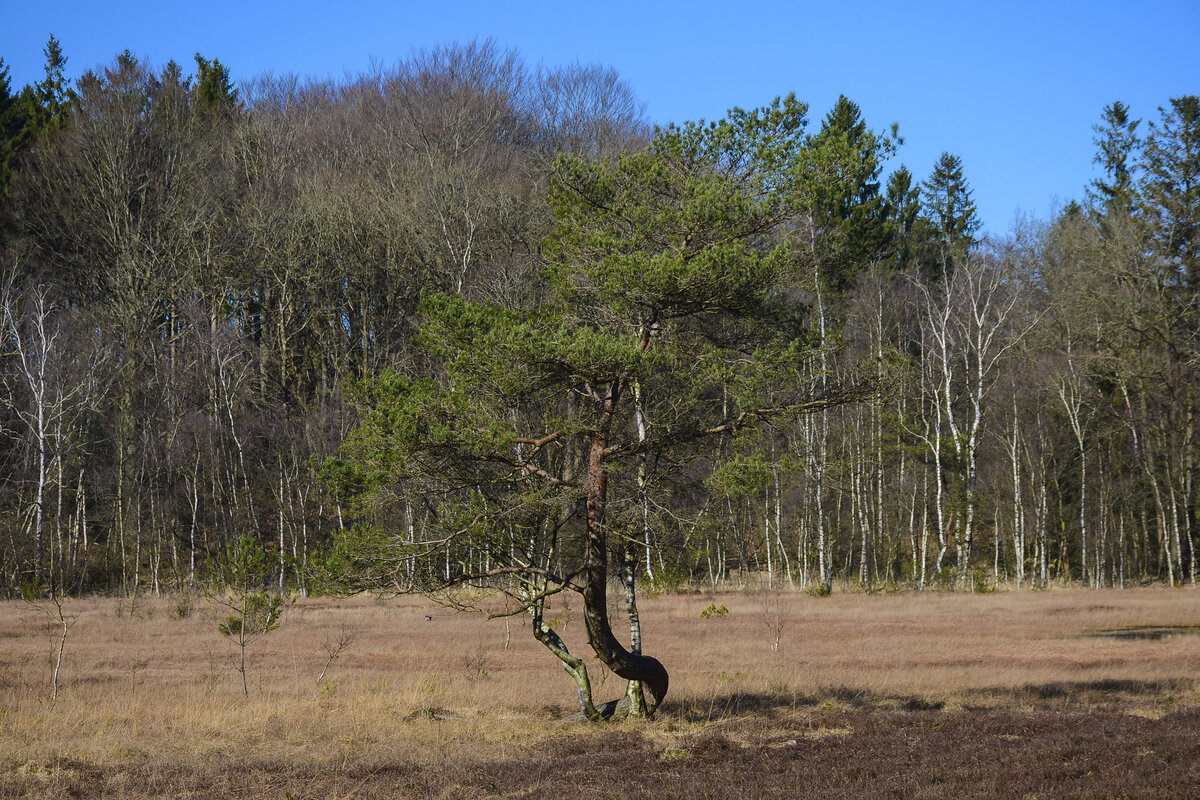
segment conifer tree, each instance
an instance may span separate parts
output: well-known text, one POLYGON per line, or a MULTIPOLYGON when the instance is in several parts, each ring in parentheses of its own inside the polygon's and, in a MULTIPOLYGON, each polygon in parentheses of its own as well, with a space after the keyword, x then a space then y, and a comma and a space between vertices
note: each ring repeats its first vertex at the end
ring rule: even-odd
POLYGON ((1129 107, 1120 101, 1116 101, 1103 109, 1102 123, 1092 127, 1096 135, 1093 141, 1098 149, 1092 162, 1101 166, 1105 177, 1093 180, 1090 184, 1087 193, 1095 211, 1104 214, 1118 213, 1126 216, 1132 214, 1138 203, 1139 198, 1133 172, 1141 141, 1136 131, 1141 119, 1131 119, 1129 112, 1129 107))
POLYGON ((23 106, 19 101, 19 95, 12 95, 8 66, 0 57, 0 204, 4 202, 12 177, 12 173, 16 162, 18 138, 24 126, 23 106))
POLYGON ((923 214, 932 231, 936 262, 926 265, 934 275, 945 276, 968 254, 975 241, 974 236, 981 226, 968 182, 964 179, 961 158, 944 151, 930 176, 922 185, 923 214))
MULTIPOLYGON (((1190 95, 1170 99, 1169 107, 1159 107, 1160 119, 1157 124, 1151 123, 1144 154, 1142 193, 1159 251, 1169 271, 1174 274, 1169 280, 1181 282, 1193 293, 1200 294, 1200 97, 1190 95)), ((1196 300, 1196 307, 1200 309, 1200 300, 1196 300)))
POLYGON ((33 99, 37 101, 33 115, 38 135, 45 130, 57 130, 65 126, 74 94, 65 75, 67 59, 62 50, 61 43, 52 35, 43 51, 46 59, 44 67, 45 77, 33 89, 33 99))
POLYGON ((46 60, 44 67, 45 76, 38 84, 25 86, 19 94, 13 94, 9 76, 9 69, 0 57, 0 203, 6 197, 13 173, 22 154, 26 152, 36 138, 47 132, 62 129, 66 124, 74 94, 65 75, 66 58, 57 39, 52 35, 43 50, 46 60))
POLYGON ((201 116, 208 119, 227 118, 236 113, 239 107, 238 90, 232 83, 228 67, 215 58, 210 61, 197 52, 194 57, 197 65, 197 80, 194 91, 195 105, 201 116))
POLYGON ((816 254, 822 263, 822 274, 827 285, 838 293, 844 292, 857 274, 883 253, 888 238, 884 198, 880 191, 881 162, 896 149, 893 139, 869 130, 858 105, 842 95, 823 121, 821 130, 807 140, 807 157, 800 173, 799 202, 810 213, 813 226, 820 234, 823 252, 816 254))
MULTIPOLYGON (((614 636, 607 603, 609 550, 623 537, 620 509, 635 492, 628 467, 649 452, 670 461, 695 452, 702 443, 752 429, 765 419, 794 417, 860 397, 861 389, 828 382, 816 390, 802 377, 813 352, 803 322, 803 309, 786 290, 793 264, 788 248, 770 235, 796 212, 787 202, 803 151, 804 105, 790 97, 760 110, 732 110, 728 118, 712 125, 688 124, 660 130, 646 151, 594 161, 568 154, 558 160, 548 195, 557 226, 546 242, 545 300, 537 309, 513 310, 445 294, 426 298, 420 340, 438 374, 423 379, 387 374, 362 386, 365 422, 343 445, 343 459, 326 465, 335 484, 365 487, 368 509, 412 491, 411 501, 431 503, 429 536, 406 549, 421 558, 436 551, 435 568, 414 578, 428 592, 463 583, 499 586, 530 613, 534 636, 554 653, 577 682, 582 713, 598 720, 585 664, 568 650, 541 612, 547 597, 569 590, 583 597, 588 644, 605 667, 649 692, 641 713, 652 712, 667 693, 669 673, 658 660, 643 654, 631 585, 626 588, 631 634, 628 648, 614 636)), ((631 713, 639 713, 639 693, 630 685, 631 713)))
POLYGON ((914 256, 918 237, 922 231, 918 225, 920 218, 920 186, 914 185, 912 173, 902 165, 889 176, 887 185, 885 215, 890 228, 891 243, 895 268, 902 271, 908 268, 914 256))

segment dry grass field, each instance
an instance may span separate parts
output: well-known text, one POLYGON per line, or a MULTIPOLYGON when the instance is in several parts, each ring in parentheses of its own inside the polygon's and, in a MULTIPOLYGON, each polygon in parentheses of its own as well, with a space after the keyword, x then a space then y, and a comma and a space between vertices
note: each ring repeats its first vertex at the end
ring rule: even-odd
MULTIPOLYGON (((49 701, 56 633, 40 610, 15 602, 0 604, 0 798, 191 798, 760 797, 985 798, 1200 797, 1200 634, 1200 591, 1148 588, 1122 591, 1057 590, 1037 593, 807 596, 799 593, 662 596, 641 603, 647 647, 672 673, 671 694, 655 722, 593 726, 564 720, 573 709, 573 684, 523 625, 453 613, 416 598, 308 599, 289 605, 280 628, 249 646, 249 698, 242 697, 234 644, 217 631, 220 610, 198 597, 190 611, 174 598, 122 602, 106 599, 67 600, 63 610, 76 620, 66 640, 57 701, 49 701), (330 646, 346 634, 352 639, 319 679, 330 646), (1145 635, 1094 635, 1135 628, 1145 635)), ((552 613, 574 652, 583 652, 581 609, 559 606, 552 613)), ((594 668, 598 699, 614 699, 624 687, 594 668)))

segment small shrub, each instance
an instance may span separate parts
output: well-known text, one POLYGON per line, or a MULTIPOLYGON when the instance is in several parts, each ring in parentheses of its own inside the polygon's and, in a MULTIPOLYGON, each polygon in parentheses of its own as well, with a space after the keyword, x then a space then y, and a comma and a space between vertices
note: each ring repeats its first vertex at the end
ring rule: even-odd
POLYGON ((827 597, 831 595, 832 586, 830 582, 821 582, 817 583, 811 583, 806 587, 805 592, 808 596, 815 597, 827 597))
POLYGON ((790 611, 786 598, 778 592, 768 592, 761 595, 760 612, 760 618, 766 632, 768 642, 773 652, 777 652, 782 638, 782 633, 788 622, 790 611))
POLYGON ((186 619, 191 617, 195 610, 195 601, 191 594, 179 594, 170 609, 170 615, 174 618, 180 620, 186 619))
POLYGON ((955 588, 956 576, 954 567, 950 566, 944 566, 935 573, 932 580, 932 584, 935 589, 941 591, 950 591, 955 588))
POLYGON ((117 618, 146 618, 144 610, 140 606, 140 602, 141 598, 135 593, 125 596, 118 597, 116 605, 116 614, 117 618))
POLYGON ((487 654, 482 642, 474 651, 466 654, 463 661, 466 670, 469 678, 476 679, 485 679, 489 677, 490 673, 487 667, 487 654))
POLYGON ((990 593, 994 592, 996 588, 994 584, 990 579, 989 571, 982 565, 977 565, 972 569, 971 576, 972 584, 974 592, 979 593, 990 593))
MULTIPOLYGON (((327 658, 315 681, 316 686, 321 686, 330 667, 348 647, 352 646, 358 635, 358 626, 348 624, 347 618, 343 616, 339 633, 335 636, 328 637, 324 640, 323 645, 327 658)), ((325 682, 325 688, 329 689, 331 684, 336 688, 336 681, 325 682)))
POLYGON ((690 576, 686 568, 678 564, 668 564, 664 567, 660 567, 645 584, 646 595, 654 599, 662 594, 679 592, 685 587, 690 576))
POLYGON ((243 696, 248 696, 246 649, 250 643, 278 628, 287 601, 284 595, 266 587, 269 568, 267 556, 251 534, 247 533, 241 539, 230 542, 218 565, 223 586, 209 596, 212 601, 229 612, 219 623, 218 631, 235 643, 239 651, 237 669, 241 676, 243 696))
POLYGON ((729 613, 728 608, 723 604, 719 606, 714 603, 701 611, 700 615, 702 619, 725 618, 729 613))

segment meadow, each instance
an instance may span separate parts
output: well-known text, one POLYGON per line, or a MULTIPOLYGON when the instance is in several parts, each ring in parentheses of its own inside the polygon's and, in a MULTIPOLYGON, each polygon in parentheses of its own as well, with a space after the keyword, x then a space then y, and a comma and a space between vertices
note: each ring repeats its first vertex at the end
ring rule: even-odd
MULTIPOLYGON (((980 595, 836 593, 821 599, 798 592, 665 595, 641 601, 646 648, 671 670, 671 692, 654 721, 594 725, 571 721, 574 685, 516 616, 505 622, 447 610, 420 598, 303 598, 289 605, 278 628, 247 649, 249 697, 243 697, 234 643, 217 630, 223 610, 204 597, 67 599, 62 610, 72 623, 64 645, 57 699, 50 699, 61 626, 50 622, 51 604, 0 603, 0 798, 205 798, 744 797, 997 797, 1200 797, 1200 590, 1149 587, 1122 591, 1065 589, 980 595)), ((584 653, 581 608, 560 605, 550 612, 574 653, 584 653)), ((591 671, 598 701, 618 697, 624 687, 597 664, 591 671)))

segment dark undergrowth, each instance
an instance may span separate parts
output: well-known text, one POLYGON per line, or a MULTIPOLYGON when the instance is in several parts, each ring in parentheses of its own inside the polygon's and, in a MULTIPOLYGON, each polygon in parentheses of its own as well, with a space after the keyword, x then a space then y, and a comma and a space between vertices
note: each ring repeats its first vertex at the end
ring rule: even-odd
MULTIPOLYGON (((439 762, 294 763, 262 760, 176 763, 150 759, 103 766, 65 759, 41 763, 0 764, 0 797, 36 800, 97 797, 134 800, 153 797, 314 799, 319 798, 504 798, 564 796, 574 798, 845 798, 879 800, 890 798, 1200 798, 1200 708, 1176 709, 1157 718, 1101 708, 1060 707, 1019 710, 1001 708, 913 709, 870 707, 861 694, 796 709, 765 696, 742 695, 700 724, 688 709, 668 706, 653 725, 592 726, 563 724, 561 733, 539 748, 504 760, 449 758, 439 762)), ((1053 699, 1063 694, 1044 690, 1053 699)))
POLYGON ((849 686, 831 686, 809 694, 784 688, 768 692, 734 691, 709 697, 667 701, 664 712, 675 718, 697 723, 721 721, 749 714, 776 716, 807 709, 836 709, 882 711, 998 710, 1007 708, 1025 711, 1046 710, 1099 710, 1122 711, 1168 709, 1195 690, 1196 681, 1181 678, 1166 680, 1138 680, 1108 679, 1089 681, 1047 683, 971 690, 953 702, 927 699, 914 695, 881 693, 849 686))

